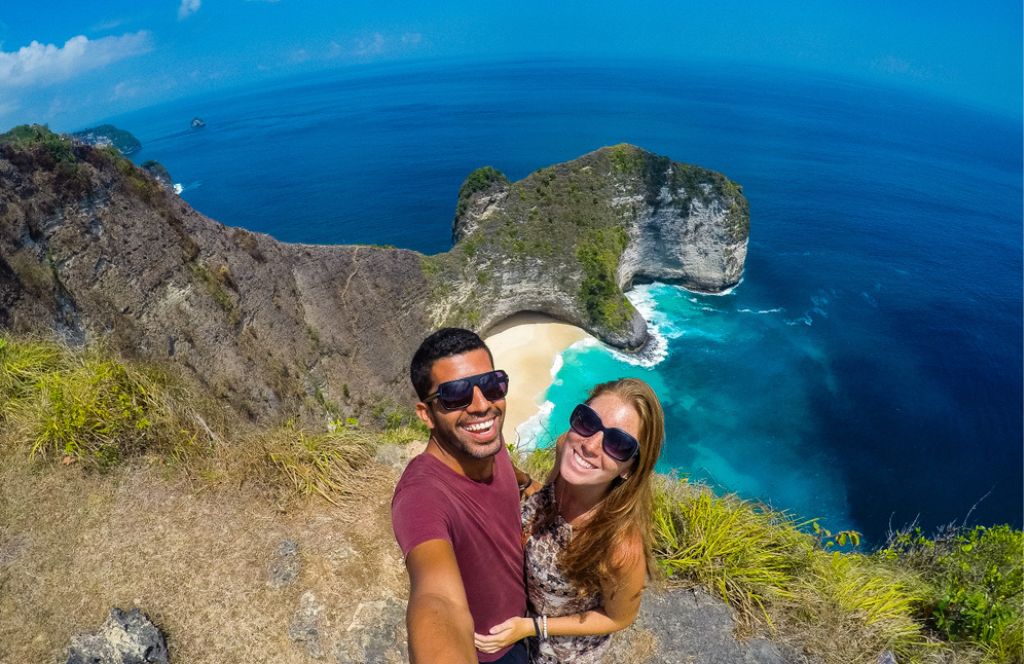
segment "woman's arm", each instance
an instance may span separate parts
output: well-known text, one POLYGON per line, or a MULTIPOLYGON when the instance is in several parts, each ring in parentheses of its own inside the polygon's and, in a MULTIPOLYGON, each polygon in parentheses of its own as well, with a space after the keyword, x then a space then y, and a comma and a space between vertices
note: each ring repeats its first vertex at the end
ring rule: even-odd
MULTIPOLYGON (((558 617, 547 617, 547 636, 584 636, 608 634, 625 628, 632 624, 638 612, 646 578, 646 559, 642 541, 638 537, 617 548, 613 553, 615 576, 602 586, 602 592, 605 599, 603 606, 583 613, 558 617)), ((474 634, 475 647, 482 652, 494 652, 527 636, 537 636, 532 617, 513 617, 493 627, 488 635, 474 634)), ((538 622, 543 632, 542 619, 538 617, 538 622)))
POLYGON ((613 578, 608 579, 602 586, 603 606, 580 614, 552 618, 548 617, 548 636, 578 636, 607 634, 624 629, 633 623, 638 613, 647 573, 645 554, 642 539, 638 536, 625 542, 612 551, 613 578))

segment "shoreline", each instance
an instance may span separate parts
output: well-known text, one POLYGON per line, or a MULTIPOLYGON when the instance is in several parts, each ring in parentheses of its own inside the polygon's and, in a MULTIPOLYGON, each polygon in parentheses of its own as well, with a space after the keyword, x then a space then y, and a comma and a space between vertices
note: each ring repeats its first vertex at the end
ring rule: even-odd
POLYGON ((484 338, 494 357, 494 367, 507 371, 510 377, 508 400, 502 434, 506 443, 517 441, 517 429, 540 413, 544 396, 553 380, 553 370, 562 352, 574 344, 591 336, 580 328, 540 313, 524 312, 515 315, 503 321, 492 329, 484 338))

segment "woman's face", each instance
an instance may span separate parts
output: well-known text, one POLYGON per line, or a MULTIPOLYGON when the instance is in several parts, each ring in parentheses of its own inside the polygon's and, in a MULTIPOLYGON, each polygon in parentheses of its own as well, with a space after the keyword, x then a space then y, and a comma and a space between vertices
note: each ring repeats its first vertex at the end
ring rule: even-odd
MULTIPOLYGON (((624 462, 618 461, 605 453, 602 446, 604 433, 600 431, 589 437, 583 437, 570 428, 565 437, 559 460, 559 472, 564 481, 577 485, 608 485, 617 477, 628 473, 636 462, 636 457, 624 462)), ((627 402, 614 393, 605 393, 596 398, 588 404, 600 417, 605 428, 620 428, 639 440, 640 418, 635 409, 627 402)))

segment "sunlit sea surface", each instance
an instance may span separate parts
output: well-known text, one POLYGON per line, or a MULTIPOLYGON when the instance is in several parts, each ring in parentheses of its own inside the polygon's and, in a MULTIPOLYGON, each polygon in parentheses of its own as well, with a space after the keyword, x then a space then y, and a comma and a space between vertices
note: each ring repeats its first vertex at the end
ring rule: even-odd
POLYGON ((548 417, 534 425, 528 443, 546 444, 591 384, 622 375, 640 376, 654 385, 667 410, 667 442, 658 466, 806 517, 822 517, 831 528, 856 528, 878 543, 889 529, 917 520, 927 529, 952 521, 1022 524, 1022 306, 1021 121, 902 91, 814 75, 732 67, 634 63, 519 61, 496 63, 443 62, 340 70, 187 100, 111 118, 145 144, 134 159, 162 161, 194 207, 215 219, 297 242, 390 244, 431 253, 447 250, 458 187, 470 170, 489 163, 516 180, 541 167, 621 141, 722 172, 743 185, 751 209, 751 236, 744 280, 729 296, 703 296, 660 284, 638 287, 629 296, 647 316, 661 349, 656 361, 643 363, 600 346, 583 344, 566 351, 549 394, 548 417), (207 122, 202 130, 188 128, 194 115, 207 122))

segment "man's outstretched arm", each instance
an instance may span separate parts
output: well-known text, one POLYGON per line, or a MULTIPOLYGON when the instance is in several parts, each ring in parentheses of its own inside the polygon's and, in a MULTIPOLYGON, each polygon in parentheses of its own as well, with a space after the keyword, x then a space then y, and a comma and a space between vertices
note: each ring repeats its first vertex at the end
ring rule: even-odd
POLYGON ((410 657, 412 664, 431 664, 437 662, 450 662, 454 664, 477 664, 477 659, 473 641, 474 626, 454 552, 449 541, 437 539, 424 542, 414 547, 405 558, 410 578, 410 595, 407 612, 407 625, 410 657))

